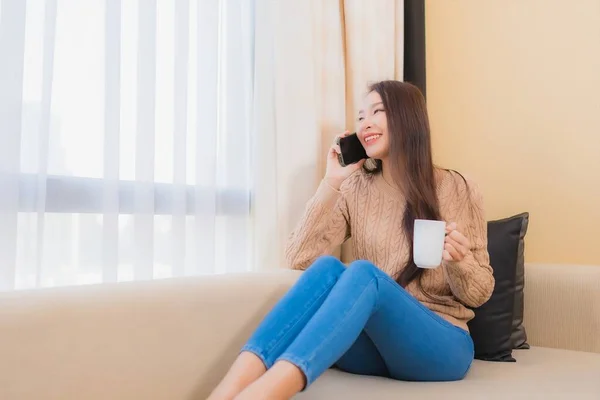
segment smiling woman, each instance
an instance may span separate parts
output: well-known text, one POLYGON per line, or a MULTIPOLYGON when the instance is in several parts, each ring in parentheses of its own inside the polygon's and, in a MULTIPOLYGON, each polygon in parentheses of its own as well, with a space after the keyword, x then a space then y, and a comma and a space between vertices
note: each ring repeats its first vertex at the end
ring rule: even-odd
POLYGON ((288 240, 286 255, 288 268, 306 271, 265 317, 248 340, 230 369, 209 399, 224 399, 291 398, 295 393, 308 388, 331 366, 354 374, 379 376, 408 381, 453 381, 465 378, 473 360, 474 346, 467 324, 474 316, 472 309, 481 306, 491 297, 494 281, 487 250, 487 233, 481 197, 474 184, 456 173, 434 167, 427 111, 424 98, 418 88, 410 83, 388 80, 373 84, 368 88, 359 117, 357 135, 377 167, 368 167, 365 160, 344 166, 339 161, 340 146, 333 144, 327 154, 325 175, 288 240), (438 231, 431 242, 440 244, 437 248, 420 248, 440 256, 424 269, 416 266, 414 227, 418 219, 435 220, 438 231), (351 237, 355 240, 356 260, 346 265, 331 255, 332 251, 351 237))
POLYGON ((0 290, 157 278, 250 269, 249 238, 251 181, 250 147, 253 74, 253 1, 174 1, 34 0, 2 2, 0 56, 3 61, 0 67, 0 193, 0 290))

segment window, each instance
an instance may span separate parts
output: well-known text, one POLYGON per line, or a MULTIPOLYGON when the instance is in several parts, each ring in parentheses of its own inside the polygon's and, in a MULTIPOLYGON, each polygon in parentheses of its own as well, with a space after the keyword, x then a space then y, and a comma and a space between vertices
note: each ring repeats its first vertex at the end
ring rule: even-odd
POLYGON ((18 175, 18 184, 10 186, 10 179, 0 180, 0 189, 17 200, 18 208, 3 207, 7 223, 0 232, 15 241, 5 246, 2 289, 109 282, 245 270, 250 268, 249 224, 252 172, 250 155, 253 65, 253 3, 242 0, 215 1, 75 0, 28 0, 25 6, 9 4, 0 11, 17 19, 5 29, 14 29, 16 44, 22 35, 22 90, 7 94, 20 111, 19 124, 14 117, 5 117, 6 135, 15 135, 13 156, 0 173, 18 175))

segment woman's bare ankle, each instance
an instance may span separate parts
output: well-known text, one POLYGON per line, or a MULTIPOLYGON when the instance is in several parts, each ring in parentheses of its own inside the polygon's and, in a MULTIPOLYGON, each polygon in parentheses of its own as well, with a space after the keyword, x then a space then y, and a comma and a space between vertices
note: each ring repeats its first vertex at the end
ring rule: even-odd
POLYGON ((231 388, 219 385, 219 387, 215 388, 208 398, 207 400, 232 400, 244 389, 231 388))
POLYGON ((247 387, 263 375, 266 371, 266 367, 260 358, 251 352, 242 352, 233 364, 227 374, 210 396, 208 400, 232 400, 247 387))
POLYGON ((236 400, 255 400, 267 398, 281 400, 291 398, 305 386, 305 378, 303 372, 296 366, 286 361, 278 361, 269 371, 247 387, 233 399, 236 400))

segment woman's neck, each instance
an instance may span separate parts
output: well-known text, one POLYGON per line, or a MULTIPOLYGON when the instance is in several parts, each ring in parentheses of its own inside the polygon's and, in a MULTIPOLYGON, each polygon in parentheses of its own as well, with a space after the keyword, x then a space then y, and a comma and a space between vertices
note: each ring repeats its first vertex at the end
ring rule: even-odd
POLYGON ((397 189, 401 189, 396 181, 392 175, 388 160, 386 159, 382 159, 382 176, 385 182, 390 186, 397 189))

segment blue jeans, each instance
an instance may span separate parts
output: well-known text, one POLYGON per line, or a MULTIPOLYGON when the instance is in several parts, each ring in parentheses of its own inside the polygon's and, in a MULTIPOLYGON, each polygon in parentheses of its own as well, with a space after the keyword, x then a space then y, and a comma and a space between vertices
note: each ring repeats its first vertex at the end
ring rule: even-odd
POLYGON ((306 376, 306 388, 326 370, 333 366, 349 373, 380 376, 409 381, 449 381, 462 379, 466 374, 473 360, 474 352, 473 342, 468 332, 448 322, 429 310, 385 273, 368 261, 355 261, 347 268, 335 257, 325 256, 315 261, 264 319, 242 350, 255 353, 269 369, 277 360, 285 360, 297 366, 306 376))

